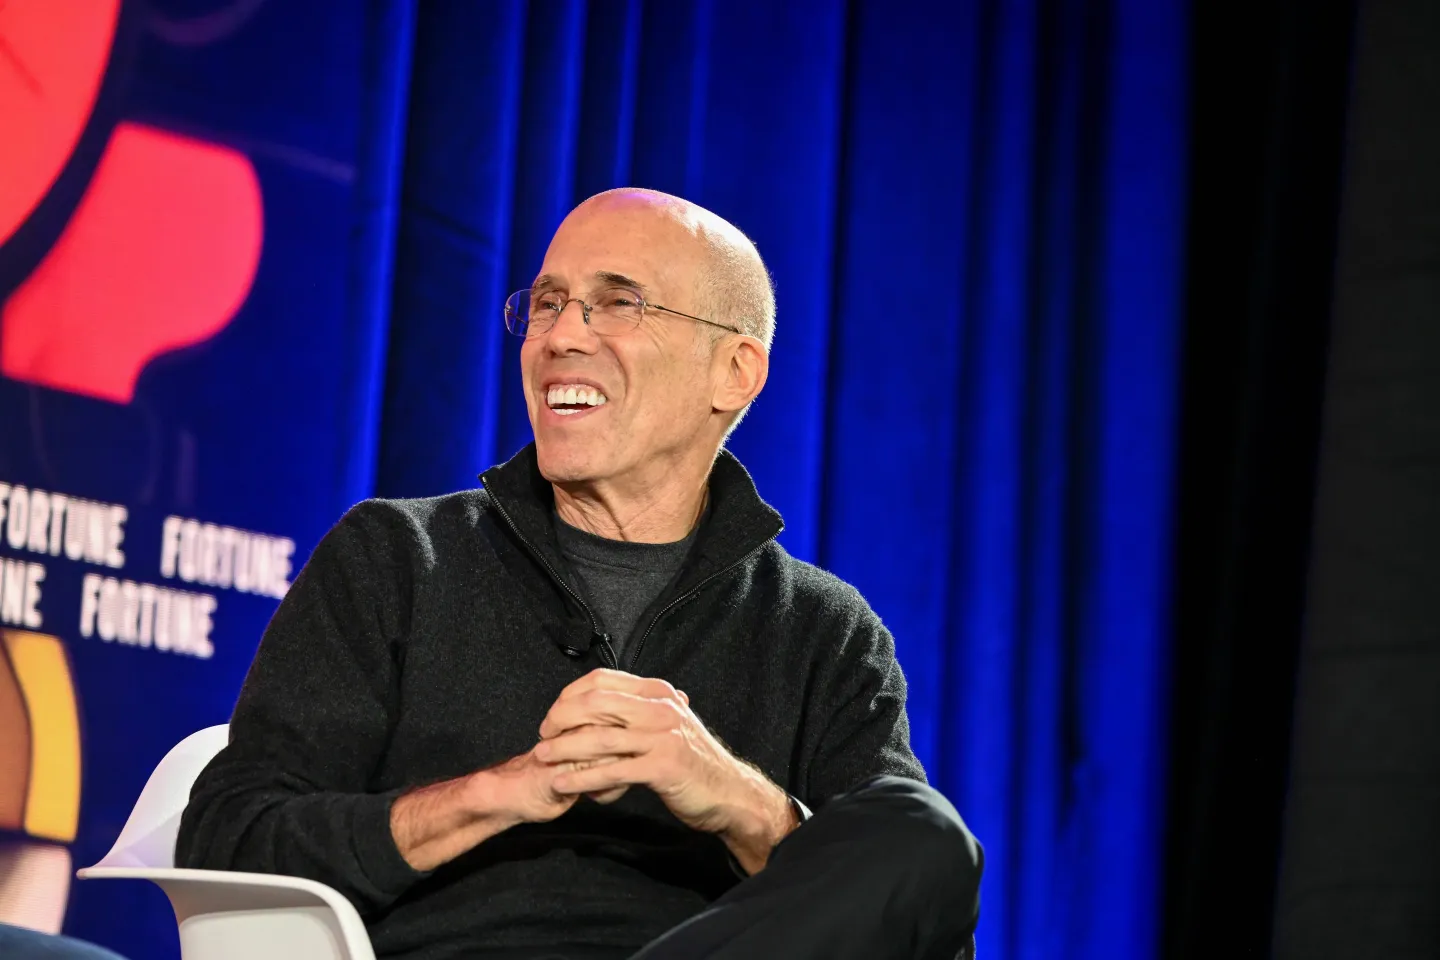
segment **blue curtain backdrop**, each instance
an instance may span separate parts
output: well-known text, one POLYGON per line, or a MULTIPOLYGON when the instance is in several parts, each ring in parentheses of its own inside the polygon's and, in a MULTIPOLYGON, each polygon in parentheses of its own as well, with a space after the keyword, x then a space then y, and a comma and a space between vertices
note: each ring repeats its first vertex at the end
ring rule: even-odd
POLYGON ((471 485, 478 466, 504 459, 530 439, 513 341, 498 322, 500 300, 532 280, 552 231, 572 204, 608 186, 635 184, 677 193, 714 209, 752 235, 775 276, 780 311, 769 386, 730 444, 786 519, 785 546, 856 584, 893 629, 910 684, 915 747, 935 783, 955 801, 988 848, 980 954, 1011 958, 1137 958, 1155 955, 1170 523, 1184 186, 1185 13, 1179 0, 971 0, 946 4, 608 1, 421 5, 411 44, 407 141, 395 171, 402 184, 376 489, 382 495, 428 494, 471 485))
MULTIPOLYGON (((678 192, 732 220, 756 241, 776 280, 779 312, 770 383, 731 445, 786 520, 785 547, 856 584, 893 630, 909 681, 914 744, 934 783, 952 798, 987 847, 979 955, 1019 959, 1134 960, 1156 956, 1184 190, 1187 16, 1182 0, 971 0, 914 4, 861 0, 393 0, 228 4, 158 0, 125 4, 124 90, 105 101, 126 117, 222 142, 252 158, 265 199, 266 243, 251 298, 219 338, 160 360, 142 378, 134 401, 190 459, 178 491, 109 492, 146 518, 173 511, 294 537, 301 558, 349 505, 365 497, 425 495, 474 485, 476 474, 530 441, 513 340, 502 331, 502 297, 530 282, 558 220, 581 198, 616 185, 678 192), (166 25, 191 15, 189 34, 166 25)), ((86 785, 76 864, 99 858, 164 748, 198 726, 225 721, 271 604, 227 604, 212 663, 177 665, 169 698, 111 648, 67 635, 85 713, 86 785)), ((173 923, 157 893, 80 883, 66 928, 142 957, 174 955, 173 923)), ((0 434, 0 479, 44 485, 44 473, 23 457, 37 428, 13 418, 0 434)), ((99 436, 109 414, 91 402, 67 421, 74 437, 99 436)), ((106 497, 101 471, 85 466, 64 482, 79 495, 106 497)), ((79 404, 28 386, 28 403, 79 404)))

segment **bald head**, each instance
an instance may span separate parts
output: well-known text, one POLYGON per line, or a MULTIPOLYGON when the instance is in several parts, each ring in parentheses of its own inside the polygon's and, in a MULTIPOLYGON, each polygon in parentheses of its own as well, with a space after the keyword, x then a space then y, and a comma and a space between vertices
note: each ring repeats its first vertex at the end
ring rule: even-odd
POLYGON ((573 210, 558 227, 531 288, 515 294, 533 311, 537 303, 549 311, 542 326, 528 320, 520 362, 541 471, 551 482, 571 490, 626 489, 640 499, 676 484, 699 491, 722 443, 763 388, 768 372, 768 350, 774 327, 774 299, 767 272, 754 246, 738 229, 715 214, 678 197, 647 190, 627 189, 596 195, 573 210), (637 295, 656 310, 631 311, 637 295))
POLYGON ((769 274, 753 242, 734 225, 709 210, 677 196, 642 188, 617 188, 595 195, 578 205, 566 219, 621 213, 659 219, 672 229, 677 241, 693 244, 698 263, 695 294, 701 317, 735 327, 761 341, 768 352, 773 340, 775 325, 775 298, 769 274))

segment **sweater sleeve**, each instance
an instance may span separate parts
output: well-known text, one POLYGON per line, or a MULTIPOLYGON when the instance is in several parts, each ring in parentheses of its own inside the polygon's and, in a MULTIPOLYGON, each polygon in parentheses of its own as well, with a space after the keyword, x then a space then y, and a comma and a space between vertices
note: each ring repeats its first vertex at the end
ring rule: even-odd
POLYGON ((828 799, 878 775, 894 775, 926 782, 925 772, 911 749, 906 700, 906 681, 896 657, 893 637, 857 592, 849 588, 850 598, 827 630, 837 641, 814 695, 806 724, 814 732, 809 739, 815 744, 804 780, 805 788, 802 800, 817 809, 828 799))
POLYGON ((356 506, 326 535, 293 583, 268 626, 242 688, 230 723, 229 742, 197 778, 181 821, 176 850, 177 866, 291 875, 326 883, 347 897, 364 916, 383 909, 420 877, 399 854, 389 826, 390 808, 399 791, 374 793, 369 786, 384 752, 397 707, 399 647, 408 623, 412 556, 420 540, 399 511, 373 500, 356 506))

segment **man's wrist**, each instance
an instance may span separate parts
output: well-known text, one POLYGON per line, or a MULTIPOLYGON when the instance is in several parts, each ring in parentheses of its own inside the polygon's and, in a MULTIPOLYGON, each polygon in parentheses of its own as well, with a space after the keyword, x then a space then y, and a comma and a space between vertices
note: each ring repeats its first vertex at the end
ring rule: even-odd
POLYGON ((506 768, 515 761, 510 761, 505 764, 476 771, 468 775, 465 787, 465 806, 472 822, 488 821, 497 833, 528 821, 511 799, 512 793, 506 768))
POLYGON ((743 870, 751 876, 764 868, 774 847, 799 825, 803 818, 787 792, 755 772, 756 788, 751 795, 751 800, 738 811, 730 828, 722 832, 721 837, 743 870))

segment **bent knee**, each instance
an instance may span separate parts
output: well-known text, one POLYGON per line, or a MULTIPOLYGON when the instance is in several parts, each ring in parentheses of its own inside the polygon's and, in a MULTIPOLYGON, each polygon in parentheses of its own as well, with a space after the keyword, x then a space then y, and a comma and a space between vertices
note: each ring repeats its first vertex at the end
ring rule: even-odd
POLYGON ((883 851, 886 857, 933 878, 957 884, 971 897, 977 896, 984 859, 983 848, 951 802, 937 790, 921 782, 893 776, 880 776, 833 800, 866 821, 866 833, 878 851, 883 851))

